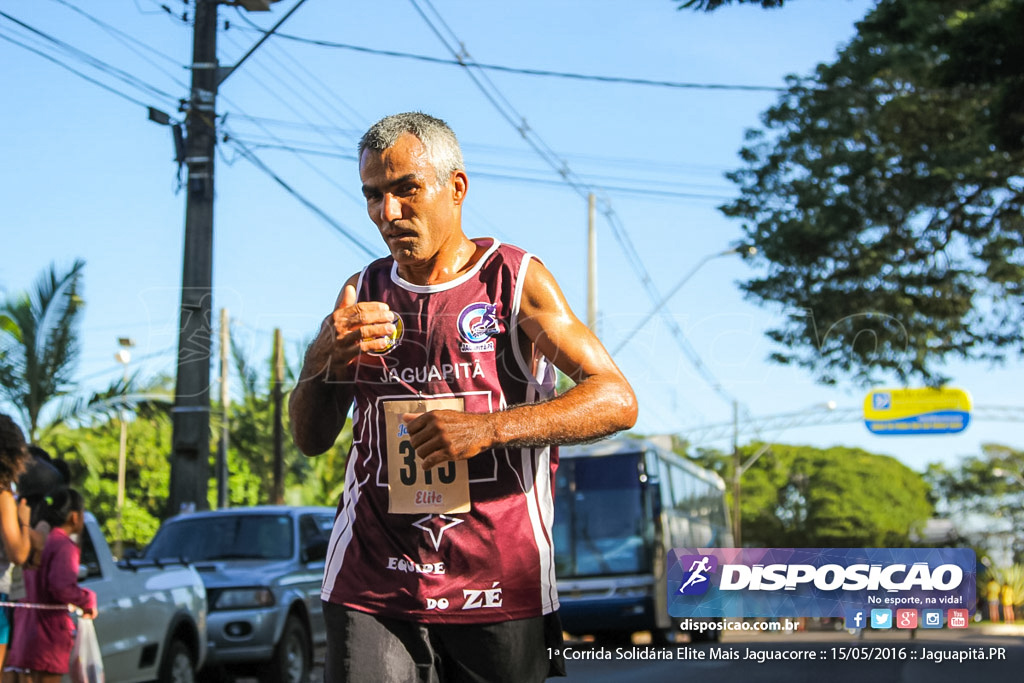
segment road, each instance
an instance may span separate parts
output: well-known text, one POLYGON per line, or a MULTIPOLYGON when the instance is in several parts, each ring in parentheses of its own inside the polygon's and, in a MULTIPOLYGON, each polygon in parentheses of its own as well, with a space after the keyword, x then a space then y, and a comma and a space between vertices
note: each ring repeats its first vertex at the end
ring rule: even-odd
POLYGON ((1024 670, 1024 637, 983 635, 972 630, 962 632, 943 631, 925 635, 920 631, 914 639, 903 633, 887 634, 871 633, 859 640, 846 633, 804 632, 787 635, 725 637, 722 643, 659 648, 643 645, 602 647, 584 643, 568 643, 570 657, 580 657, 568 663, 568 683, 620 683, 624 681, 660 682, 690 680, 701 683, 773 683, 779 681, 790 683, 958 683, 965 681, 1021 681, 1024 670), (668 659, 640 659, 653 656, 672 657, 668 659))

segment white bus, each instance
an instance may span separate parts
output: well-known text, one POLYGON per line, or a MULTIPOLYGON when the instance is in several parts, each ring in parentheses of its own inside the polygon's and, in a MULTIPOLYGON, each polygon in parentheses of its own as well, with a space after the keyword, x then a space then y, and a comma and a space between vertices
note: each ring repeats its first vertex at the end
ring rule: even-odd
MULTIPOLYGON (((732 540, 722 478, 649 441, 622 437, 593 444, 561 448, 556 478, 554 536, 560 612, 564 630, 573 635, 592 634, 600 638, 626 640, 634 631, 650 631, 655 642, 676 642, 678 622, 667 613, 666 559, 669 549, 684 547, 732 547, 732 540)), ((690 633, 692 640, 718 640, 719 630, 690 633)))

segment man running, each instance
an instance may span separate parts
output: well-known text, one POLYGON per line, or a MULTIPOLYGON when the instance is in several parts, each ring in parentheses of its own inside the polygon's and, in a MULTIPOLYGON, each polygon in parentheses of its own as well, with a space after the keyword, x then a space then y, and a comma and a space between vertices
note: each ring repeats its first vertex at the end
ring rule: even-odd
POLYGON ((633 391, 595 335, 575 317, 550 272, 530 253, 492 238, 467 238, 460 221, 469 183, 456 137, 444 122, 419 112, 388 116, 372 126, 359 143, 359 170, 368 212, 391 253, 348 279, 310 348, 289 406, 295 441, 302 453, 315 456, 333 446, 353 403, 353 444, 348 461, 344 493, 329 548, 322 593, 328 632, 326 681, 540 681, 560 668, 548 655, 561 639, 552 544, 552 481, 558 460, 553 445, 590 441, 634 425, 637 409, 633 391), (572 389, 554 397, 555 366, 577 383, 572 389))

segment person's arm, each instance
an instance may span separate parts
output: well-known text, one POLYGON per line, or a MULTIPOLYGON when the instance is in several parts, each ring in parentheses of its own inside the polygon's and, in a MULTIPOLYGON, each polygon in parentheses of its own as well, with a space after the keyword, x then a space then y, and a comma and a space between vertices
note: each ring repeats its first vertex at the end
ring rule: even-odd
POLYGON ((24 564, 28 559, 31 549, 31 539, 29 531, 29 520, 31 512, 25 500, 16 502, 12 491, 3 489, 0 493, 0 535, 6 555, 9 561, 17 565, 24 564))
POLYGON ((393 315, 386 304, 379 302, 356 302, 357 275, 353 275, 346 283, 336 303, 334 311, 324 320, 318 335, 307 351, 297 384, 289 399, 289 413, 294 441, 301 452, 308 456, 318 455, 331 448, 344 425, 354 396, 352 365, 363 353, 387 349, 387 337, 394 332, 393 315))
POLYGON ((542 264, 535 260, 528 267, 520 309, 519 328, 554 365, 576 382, 576 386, 560 396, 544 402, 517 406, 495 413, 473 414, 442 410, 404 416, 413 445, 425 469, 453 460, 467 459, 489 449, 504 446, 532 446, 586 442, 634 426, 637 414, 637 403, 632 389, 596 336, 573 314, 553 276, 542 264))
POLYGON ((86 616, 93 617, 97 611, 97 599, 95 593, 91 590, 78 585, 78 575, 80 552, 77 546, 67 537, 63 537, 53 542, 62 544, 53 549, 54 553, 49 563, 45 577, 50 595, 58 602, 64 604, 72 604, 82 609, 86 616))

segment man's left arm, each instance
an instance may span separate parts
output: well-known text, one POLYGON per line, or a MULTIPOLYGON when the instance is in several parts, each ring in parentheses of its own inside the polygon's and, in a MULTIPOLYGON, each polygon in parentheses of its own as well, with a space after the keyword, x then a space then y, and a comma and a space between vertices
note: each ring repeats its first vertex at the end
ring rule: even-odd
POLYGON ((412 443, 425 469, 453 460, 467 459, 491 448, 506 446, 532 446, 577 443, 595 439, 634 426, 637 414, 637 402, 631 387, 599 340, 572 312, 553 275, 535 259, 527 269, 518 322, 519 328, 545 357, 577 384, 561 396, 540 403, 520 405, 495 413, 473 414, 442 410, 405 417, 412 443))

